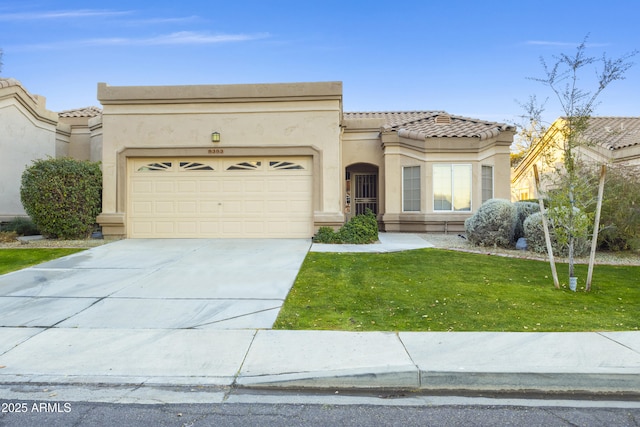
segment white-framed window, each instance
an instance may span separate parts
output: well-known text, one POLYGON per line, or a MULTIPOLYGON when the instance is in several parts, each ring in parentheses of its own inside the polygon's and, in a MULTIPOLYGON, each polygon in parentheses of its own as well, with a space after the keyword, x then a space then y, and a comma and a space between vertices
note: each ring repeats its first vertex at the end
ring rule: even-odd
POLYGON ((403 212, 413 212, 420 211, 421 200, 420 177, 420 166, 411 166, 407 167, 403 167, 403 177, 402 181, 403 185, 403 212))
POLYGON ((493 177, 494 170, 493 166, 489 165, 482 165, 482 203, 494 197, 494 175, 493 177))
POLYGON ((434 164, 433 170, 434 211, 457 211, 466 212, 471 211, 472 187, 472 164, 434 164))

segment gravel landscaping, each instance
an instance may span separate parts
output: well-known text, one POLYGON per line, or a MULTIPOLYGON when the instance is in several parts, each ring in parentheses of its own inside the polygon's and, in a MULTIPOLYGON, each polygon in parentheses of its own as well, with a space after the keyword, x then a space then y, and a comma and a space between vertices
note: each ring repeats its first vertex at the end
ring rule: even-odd
MULTIPOLYGON (((473 245, 461 235, 457 234, 417 234, 438 248, 493 255, 514 257, 523 259, 548 260, 547 254, 541 254, 529 251, 514 250, 490 247, 481 247, 473 245)), ((640 253, 636 252, 596 252, 596 264, 619 265, 640 265, 640 253)), ((576 264, 587 264, 589 260, 588 257, 576 258, 576 264)), ((559 263, 567 263, 567 259, 555 256, 555 261, 559 263)))
POLYGON ((0 249, 11 248, 15 249, 26 248, 32 249, 35 248, 90 248, 102 245, 110 242, 109 240, 97 239, 66 240, 50 239, 42 239, 40 240, 35 240, 21 241, 17 240, 12 242, 0 242, 0 249))

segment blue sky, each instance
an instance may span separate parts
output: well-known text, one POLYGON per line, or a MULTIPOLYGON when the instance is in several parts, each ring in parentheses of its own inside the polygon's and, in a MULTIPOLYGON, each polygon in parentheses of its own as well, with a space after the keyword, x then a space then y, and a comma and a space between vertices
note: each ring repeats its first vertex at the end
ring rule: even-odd
MULTIPOLYGON (((343 81, 344 111, 436 110, 493 121, 513 121, 522 111, 517 101, 525 102, 532 93, 543 99, 550 94, 544 86, 526 78, 542 76, 541 56, 552 62, 554 54, 575 52, 575 47, 589 34, 588 54, 615 57, 640 48, 639 14, 640 3, 635 0, 521 1, 434 1, 278 0, 126 1, 92 2, 68 0, 64 2, 19 0, 0 2, 0 47, 4 52, 1 77, 14 77, 31 92, 46 96, 48 109, 59 111, 99 104, 96 98, 98 81, 114 85, 173 85, 329 81, 343 81)), ((603 93, 596 115, 640 116, 640 64, 628 71, 625 80, 614 83, 603 93)), ((550 99, 545 118, 551 121, 561 113, 550 99)))

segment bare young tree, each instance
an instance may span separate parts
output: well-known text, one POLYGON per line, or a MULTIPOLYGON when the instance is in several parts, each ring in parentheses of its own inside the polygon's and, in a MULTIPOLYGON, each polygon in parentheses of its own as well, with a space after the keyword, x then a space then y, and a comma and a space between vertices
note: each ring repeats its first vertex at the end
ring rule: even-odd
MULTIPOLYGON (((601 57, 587 56, 587 37, 578 45, 574 54, 562 54, 553 57, 553 62, 549 63, 542 57, 543 77, 529 78, 544 85, 550 92, 550 97, 557 102, 563 114, 560 137, 549 142, 548 152, 561 153, 562 168, 555 171, 561 176, 565 198, 555 205, 563 205, 564 209, 549 209, 549 216, 562 215, 562 218, 556 218, 556 223, 561 225, 567 236, 569 267, 569 277, 574 279, 574 252, 576 241, 585 230, 582 214, 578 211, 580 191, 583 181, 578 169, 578 156, 580 148, 595 142, 586 137, 590 119, 598 104, 599 95, 613 82, 625 79, 625 72, 635 64, 629 60, 639 52, 634 51, 617 58, 608 58, 605 53, 601 57), (590 80, 584 73, 595 68, 595 80, 591 89, 580 86, 590 80)), ((523 106, 525 110, 524 116, 528 121, 532 129, 528 131, 533 138, 543 134, 546 128, 541 116, 545 109, 545 104, 539 104, 536 97, 532 96, 523 106)))

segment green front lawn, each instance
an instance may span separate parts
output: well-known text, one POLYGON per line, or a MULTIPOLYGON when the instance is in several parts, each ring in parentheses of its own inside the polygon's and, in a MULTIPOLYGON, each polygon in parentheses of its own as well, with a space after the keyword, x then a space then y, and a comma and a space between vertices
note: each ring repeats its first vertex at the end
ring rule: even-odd
POLYGON ((562 287, 559 291, 554 288, 549 266, 546 262, 433 249, 424 249, 394 253, 373 254, 361 253, 309 253, 273 329, 307 329, 361 331, 609 331, 639 330, 640 325, 640 266, 595 266, 591 293, 583 292, 588 266, 577 265, 578 293, 568 290, 567 265, 557 265, 562 287))
POLYGON ((0 274, 4 274, 9 272, 14 271, 54 259, 72 254, 84 250, 75 248, 37 248, 33 249, 0 249, 0 274))

